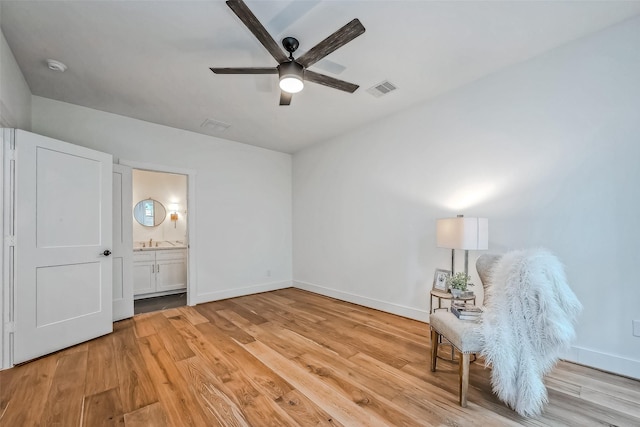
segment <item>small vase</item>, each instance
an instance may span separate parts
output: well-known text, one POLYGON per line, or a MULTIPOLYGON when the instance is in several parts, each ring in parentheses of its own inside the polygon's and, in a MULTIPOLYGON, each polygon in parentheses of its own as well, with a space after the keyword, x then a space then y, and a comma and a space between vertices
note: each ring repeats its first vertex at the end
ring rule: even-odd
POLYGON ((459 298, 461 294, 462 291, 459 289, 452 288, 451 291, 452 296, 455 298, 459 298))

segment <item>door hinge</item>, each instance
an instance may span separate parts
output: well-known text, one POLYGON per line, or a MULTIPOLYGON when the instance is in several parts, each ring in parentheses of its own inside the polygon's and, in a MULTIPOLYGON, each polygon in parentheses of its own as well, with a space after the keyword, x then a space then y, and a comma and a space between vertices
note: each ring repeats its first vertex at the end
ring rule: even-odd
POLYGON ((15 142, 14 140, 10 140, 10 145, 9 143, 7 154, 7 158, 10 160, 15 160, 16 158, 16 151, 15 142))
POLYGON ((5 325, 5 333, 15 333, 15 322, 7 322, 5 325))

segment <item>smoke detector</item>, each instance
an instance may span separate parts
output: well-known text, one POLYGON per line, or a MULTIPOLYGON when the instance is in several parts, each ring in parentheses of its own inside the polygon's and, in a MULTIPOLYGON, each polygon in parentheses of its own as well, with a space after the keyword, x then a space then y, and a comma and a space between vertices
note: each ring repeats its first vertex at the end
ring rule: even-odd
POLYGON ((64 72, 67 68, 67 66, 63 63, 59 61, 51 59, 47 59, 46 62, 49 69, 53 71, 64 72))

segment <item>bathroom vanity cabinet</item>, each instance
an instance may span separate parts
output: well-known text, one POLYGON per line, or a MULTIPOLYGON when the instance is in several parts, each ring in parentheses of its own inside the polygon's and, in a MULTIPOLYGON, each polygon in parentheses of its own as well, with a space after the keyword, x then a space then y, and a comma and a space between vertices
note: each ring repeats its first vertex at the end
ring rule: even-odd
POLYGON ((187 286, 187 248, 183 249, 162 249, 134 251, 133 256, 133 267, 134 299, 145 298, 183 292, 187 286))

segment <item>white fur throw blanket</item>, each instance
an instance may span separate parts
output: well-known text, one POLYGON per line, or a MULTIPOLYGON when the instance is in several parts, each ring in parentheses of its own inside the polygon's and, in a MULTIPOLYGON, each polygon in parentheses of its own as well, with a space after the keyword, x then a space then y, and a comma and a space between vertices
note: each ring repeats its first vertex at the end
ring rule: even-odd
POLYGON ((483 354, 487 364, 492 365, 491 383, 494 391, 500 399, 523 416, 538 416, 548 400, 543 378, 555 365, 560 355, 568 349, 575 333, 573 324, 582 307, 567 283, 563 267, 556 257, 544 249, 508 252, 493 267, 482 324, 483 354))

